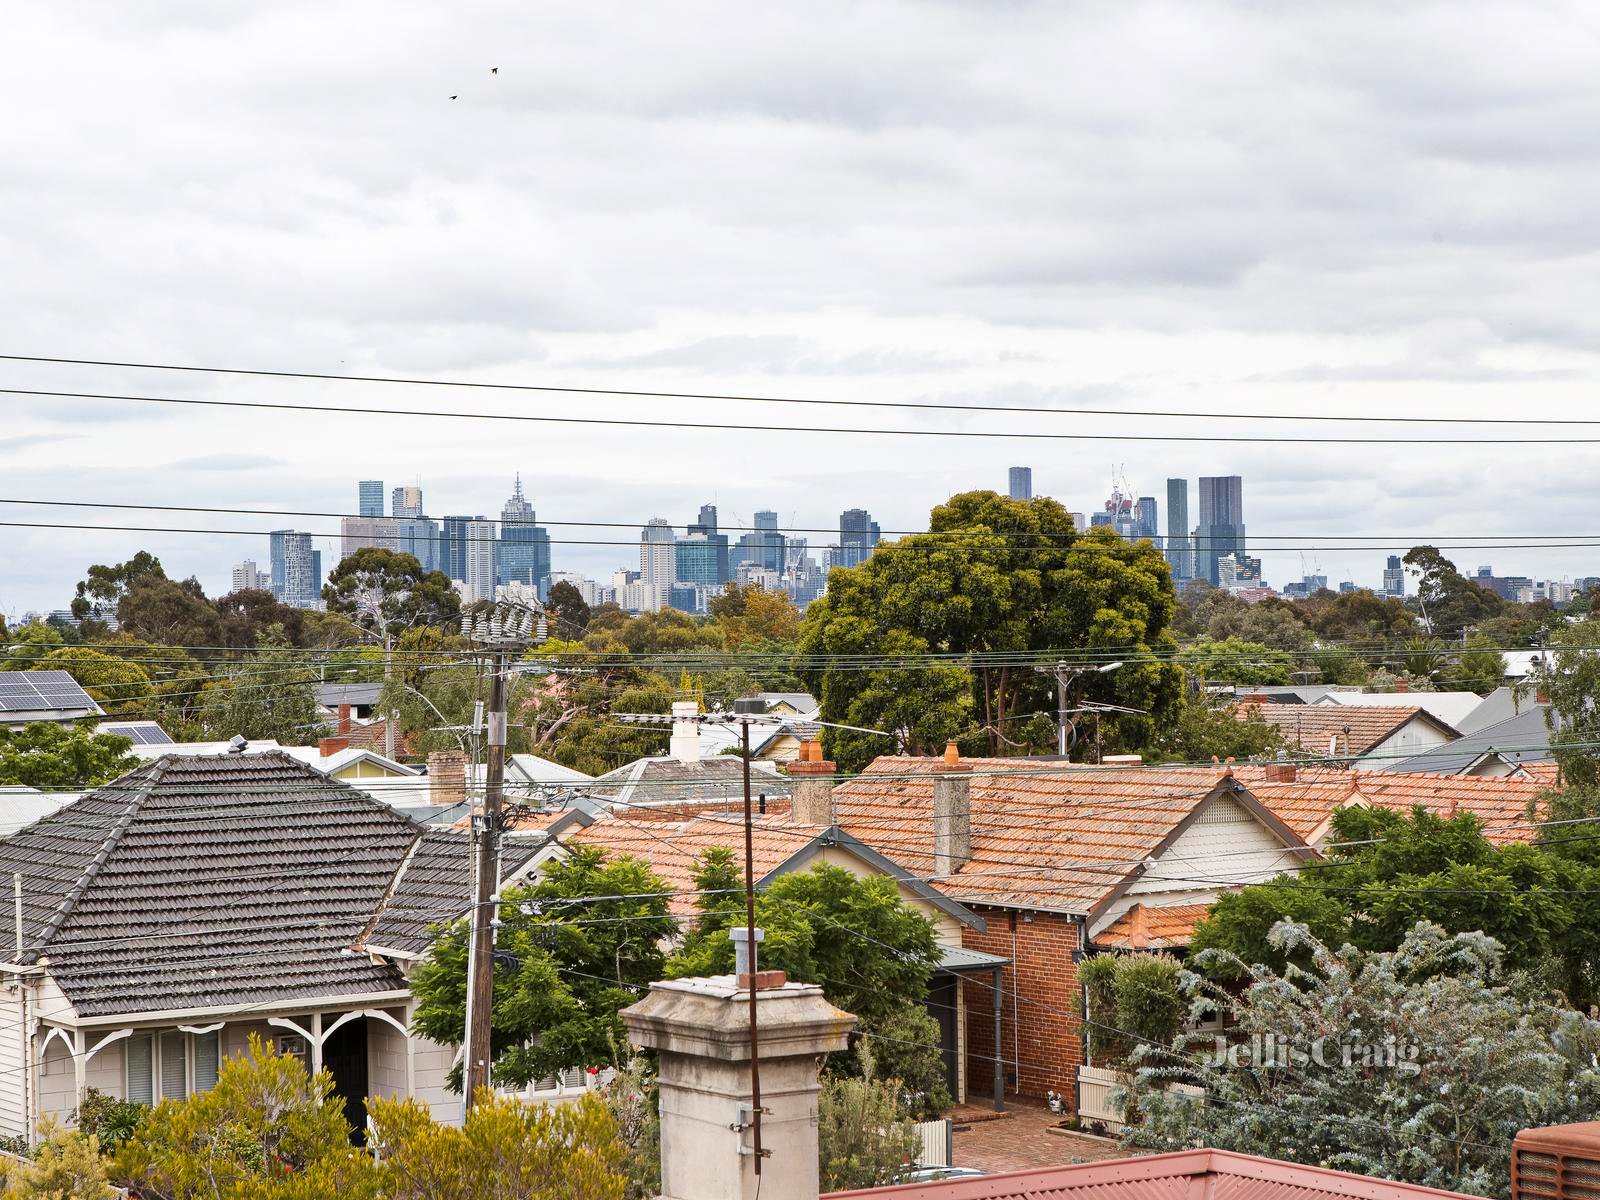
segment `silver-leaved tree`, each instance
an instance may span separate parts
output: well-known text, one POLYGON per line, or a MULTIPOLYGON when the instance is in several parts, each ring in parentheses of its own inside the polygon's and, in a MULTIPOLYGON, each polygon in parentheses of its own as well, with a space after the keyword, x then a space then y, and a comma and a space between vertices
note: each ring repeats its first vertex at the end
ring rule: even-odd
POLYGON ((1303 925, 1284 921, 1270 935, 1291 962, 1280 972, 1213 949, 1199 953, 1193 965, 1203 970, 1218 965, 1234 983, 1224 988, 1189 970, 1181 979, 1197 1021, 1221 1013, 1226 1033, 1187 1031, 1169 1047, 1147 1044, 1137 1051, 1132 1100, 1138 1120, 1125 1137, 1131 1145, 1170 1150, 1201 1144, 1486 1196, 1508 1196, 1511 1141, 1519 1129, 1600 1116, 1600 1023, 1557 1005, 1507 963, 1501 945, 1477 932, 1448 935, 1436 925, 1420 921, 1393 952, 1336 951, 1316 940, 1303 925))

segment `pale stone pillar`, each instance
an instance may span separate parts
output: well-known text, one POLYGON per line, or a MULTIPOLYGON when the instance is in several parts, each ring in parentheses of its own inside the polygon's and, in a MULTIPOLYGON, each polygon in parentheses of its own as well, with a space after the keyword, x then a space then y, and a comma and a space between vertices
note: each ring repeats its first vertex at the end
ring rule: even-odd
MULTIPOLYGON (((741 1107, 750 1103, 749 994, 734 976, 655 982, 646 998, 621 1013, 632 1042, 658 1051, 661 1126, 662 1200, 753 1200, 758 1192, 749 1129, 739 1130, 741 1107)), ((856 1017, 831 1006, 815 984, 786 983, 756 992, 762 1105, 762 1144, 765 1151, 760 1186, 761 1200, 816 1200, 819 1190, 817 1125, 820 1057, 845 1048, 856 1017)))

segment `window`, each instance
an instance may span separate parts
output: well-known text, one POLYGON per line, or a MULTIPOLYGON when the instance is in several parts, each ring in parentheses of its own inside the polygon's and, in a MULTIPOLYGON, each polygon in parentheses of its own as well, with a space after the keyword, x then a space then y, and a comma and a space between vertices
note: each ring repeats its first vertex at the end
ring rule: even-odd
POLYGON ((186 1035, 177 1031, 168 1031, 160 1035, 160 1094, 162 1098, 180 1100, 185 1098, 188 1093, 186 1065, 186 1035))
POLYGON ((154 1036, 148 1033, 134 1034, 126 1040, 126 1070, 127 1080, 125 1094, 128 1100, 147 1105, 152 1104, 154 1099, 153 1046, 154 1036))
POLYGON ((212 1090, 216 1083, 219 1069, 220 1047, 220 1031, 214 1030, 210 1032, 193 1035, 193 1090, 198 1093, 212 1090))

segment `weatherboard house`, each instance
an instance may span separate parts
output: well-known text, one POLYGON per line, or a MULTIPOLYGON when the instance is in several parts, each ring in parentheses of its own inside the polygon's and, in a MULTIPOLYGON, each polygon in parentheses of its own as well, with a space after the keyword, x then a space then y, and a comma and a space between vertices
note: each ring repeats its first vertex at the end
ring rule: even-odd
MULTIPOLYGON (((470 852, 464 832, 421 825, 361 791, 280 753, 160 757, 0 841, 0 881, 11 881, 16 925, 0 960, 0 1133, 30 1136, 43 1116, 69 1117, 88 1088, 146 1103, 209 1089, 224 1058, 244 1052, 252 1035, 329 1071, 354 1123, 361 1124, 369 1096, 415 1096, 446 1121, 459 1118, 460 1100, 446 1084, 458 1050, 413 1035, 407 968, 427 947, 429 926, 461 916, 469 903, 470 852)), ((513 879, 539 863, 558 829, 506 839, 504 870, 513 879)))

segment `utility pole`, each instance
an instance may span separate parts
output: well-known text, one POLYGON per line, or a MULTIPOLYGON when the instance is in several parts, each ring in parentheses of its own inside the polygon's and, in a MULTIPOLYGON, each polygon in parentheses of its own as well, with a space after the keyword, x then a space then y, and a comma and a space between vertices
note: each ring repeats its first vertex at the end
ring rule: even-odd
POLYGON ((491 1087, 492 1047, 491 1042, 495 928, 498 924, 499 844, 503 821, 504 777, 507 731, 507 682, 512 650, 543 642, 547 637, 547 622, 542 609, 502 603, 489 612, 462 618, 462 633, 486 647, 491 667, 488 710, 483 813, 473 821, 475 844, 475 893, 471 916, 464 1092, 466 1106, 474 1104, 479 1090, 491 1087))
POLYGON ((1102 664, 1074 664, 1061 660, 1052 665, 1034 665, 1035 673, 1054 676, 1057 684, 1057 754, 1066 758, 1076 740, 1075 722, 1069 722, 1069 717, 1074 711, 1068 707, 1069 691, 1085 673, 1105 674, 1124 665, 1121 661, 1102 664), (1069 731, 1072 735, 1069 743, 1069 731))

